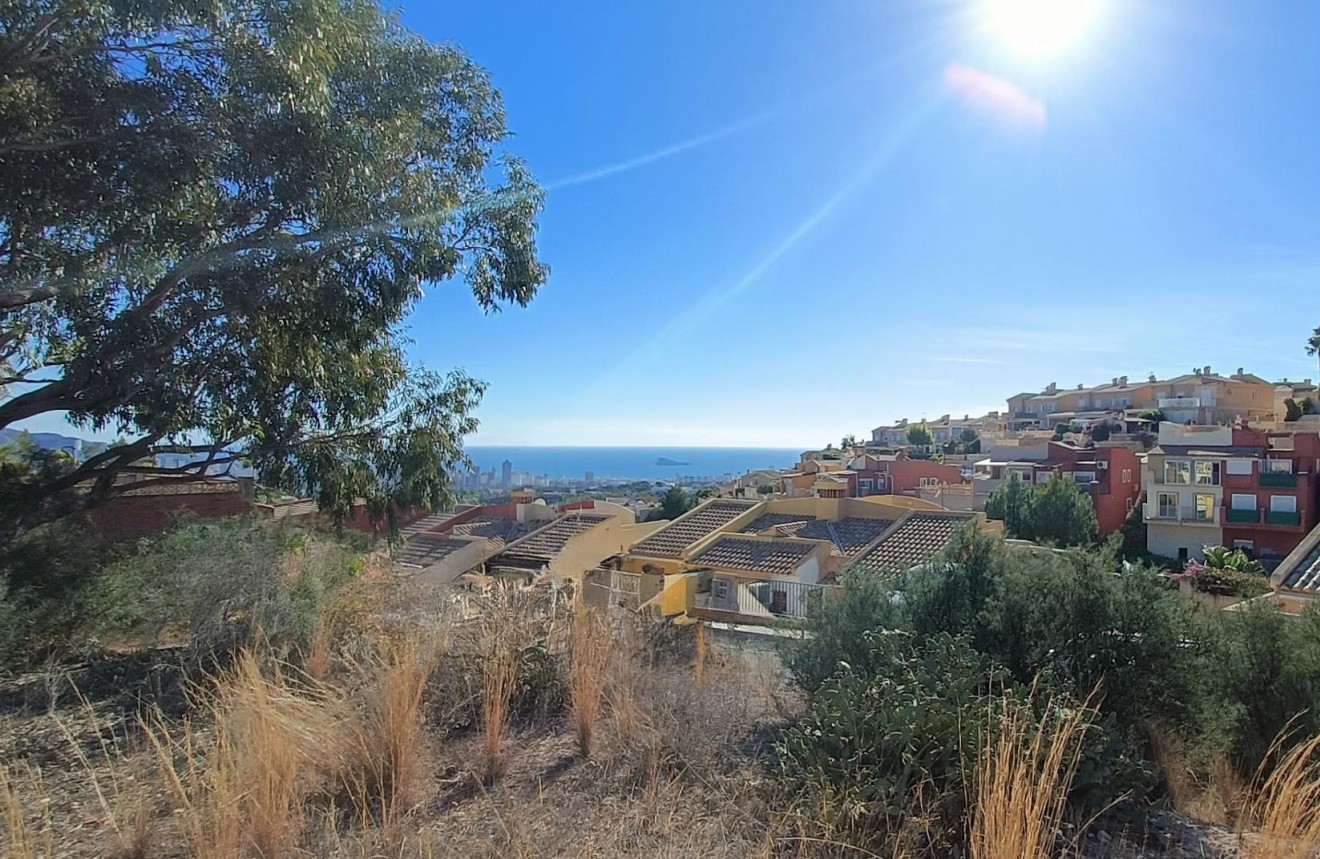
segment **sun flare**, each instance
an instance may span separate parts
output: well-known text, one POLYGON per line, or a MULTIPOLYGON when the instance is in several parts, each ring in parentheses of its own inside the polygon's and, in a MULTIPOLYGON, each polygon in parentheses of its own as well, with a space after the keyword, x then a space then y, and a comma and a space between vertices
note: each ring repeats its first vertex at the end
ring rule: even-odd
POLYGON ((1078 47, 1094 29, 1101 10, 1101 0, 982 0, 982 9, 985 26, 994 40, 1016 55, 1036 59, 1058 56, 1078 47))

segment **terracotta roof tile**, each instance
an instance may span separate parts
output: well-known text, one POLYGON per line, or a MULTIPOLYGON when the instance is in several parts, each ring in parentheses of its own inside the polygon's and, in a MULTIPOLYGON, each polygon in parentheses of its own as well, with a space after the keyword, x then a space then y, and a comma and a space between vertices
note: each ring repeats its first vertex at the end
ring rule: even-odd
POLYGON ((817 520, 795 530, 794 536, 804 538, 828 541, 840 549, 845 556, 851 556, 862 550, 880 536, 894 524, 895 520, 889 519, 874 519, 855 517, 847 517, 837 521, 817 520))
POLYGON ((548 560, 558 554, 572 537, 585 532, 608 520, 613 517, 607 514, 573 513, 561 518, 507 547, 505 554, 543 558, 548 560))
POLYGON ((718 538, 692 559, 693 563, 711 567, 753 571, 769 574, 792 575, 816 549, 812 544, 786 540, 754 539, 731 536, 723 536, 718 538))
POLYGON ((956 529, 975 519, 975 515, 912 513, 907 516, 856 560, 853 569, 883 574, 899 572, 928 560, 946 547, 956 529))
POLYGON ((400 564, 413 567, 426 567, 438 562, 454 552, 471 545, 476 541, 459 539, 422 532, 408 538, 402 549, 395 554, 394 560, 400 564))
POLYGON ((815 519, 815 517, 809 514, 766 513, 760 516, 739 530, 739 533, 750 534, 758 533, 774 527, 794 524, 803 525, 815 519))
POLYGON ((640 555, 678 557, 690 546, 709 534, 713 533, 756 506, 760 502, 712 501, 694 510, 651 535, 633 548, 633 552, 640 555))

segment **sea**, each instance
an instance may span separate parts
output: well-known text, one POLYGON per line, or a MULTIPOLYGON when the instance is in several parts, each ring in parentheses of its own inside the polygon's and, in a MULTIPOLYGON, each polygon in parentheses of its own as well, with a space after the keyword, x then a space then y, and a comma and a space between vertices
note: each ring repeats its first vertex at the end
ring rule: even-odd
POLYGON ((640 447, 471 446, 465 449, 473 464, 485 471, 500 471, 503 461, 510 460, 514 472, 580 480, 589 472, 598 480, 609 478, 636 480, 675 480, 680 478, 737 476, 753 469, 789 467, 799 461, 800 448, 705 447, 640 447))

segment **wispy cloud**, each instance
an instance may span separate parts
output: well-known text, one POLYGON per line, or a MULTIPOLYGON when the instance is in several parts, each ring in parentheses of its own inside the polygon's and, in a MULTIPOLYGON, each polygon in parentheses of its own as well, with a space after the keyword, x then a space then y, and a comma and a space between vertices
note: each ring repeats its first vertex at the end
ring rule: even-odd
POLYGON ((546 186, 547 190, 552 191, 597 181, 636 169, 727 138, 767 121, 776 115, 776 111, 768 111, 713 131, 626 160, 592 169, 551 182, 546 186))

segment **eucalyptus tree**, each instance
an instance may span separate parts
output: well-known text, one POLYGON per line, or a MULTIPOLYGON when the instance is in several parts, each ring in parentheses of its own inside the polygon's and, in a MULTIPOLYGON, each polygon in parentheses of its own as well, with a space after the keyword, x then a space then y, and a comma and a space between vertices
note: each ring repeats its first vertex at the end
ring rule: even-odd
POLYGON ((395 505, 438 505, 449 496, 445 468, 457 462, 484 385, 460 372, 439 373, 408 365, 404 321, 426 290, 456 281, 488 312, 529 302, 548 275, 534 243, 544 193, 521 162, 502 150, 507 134, 501 96, 486 73, 456 47, 425 42, 372 0, 0 0, 0 373, 0 429, 41 415, 66 414, 80 428, 119 433, 122 440, 76 464, 47 461, 25 470, 8 469, 0 482, 0 544, 33 526, 114 498, 123 469, 157 452, 193 452, 205 458, 158 479, 193 478, 242 458, 259 467, 263 478, 317 498, 324 510, 343 515, 361 497, 375 516, 389 517, 395 505))

